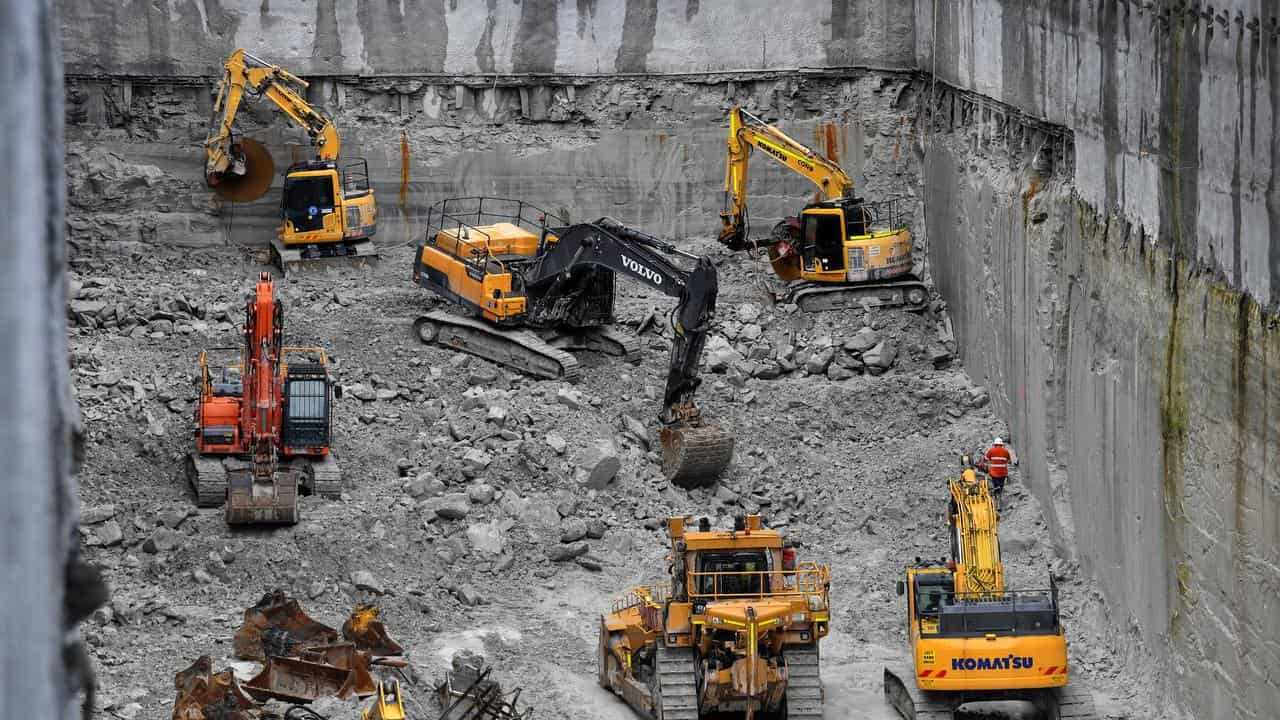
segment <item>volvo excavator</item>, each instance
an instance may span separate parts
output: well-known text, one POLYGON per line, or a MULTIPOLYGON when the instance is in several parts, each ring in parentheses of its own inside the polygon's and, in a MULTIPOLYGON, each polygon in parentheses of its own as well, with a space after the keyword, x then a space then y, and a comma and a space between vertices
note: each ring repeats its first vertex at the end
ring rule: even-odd
POLYGON ((789 217, 776 225, 764 247, 777 277, 791 284, 782 298, 807 311, 868 307, 922 307, 928 295, 926 286, 913 275, 912 239, 897 200, 870 202, 854 195, 853 182, 837 163, 789 137, 779 129, 737 106, 730 111, 725 187, 726 208, 721 214, 720 242, 734 250, 751 250, 759 245, 748 237, 749 219, 747 204, 748 163, 754 149, 813 182, 818 188, 818 200, 805 206, 798 217, 789 217))
POLYGON ((906 580, 897 582, 897 594, 906 596, 907 621, 914 666, 884 668, 884 690, 887 700, 905 720, 952 720, 960 706, 972 702, 1017 701, 1032 703, 1044 720, 1095 720, 1092 695, 1077 684, 1070 686, 1066 636, 1060 620, 1057 586, 1051 576, 1048 590, 1006 590, 998 536, 999 517, 987 479, 966 466, 959 477, 951 478, 948 508, 952 560, 942 565, 919 560, 907 570, 906 580))
POLYGON ((667 520, 671 544, 669 584, 635 587, 600 619, 598 683, 620 696, 642 716, 654 720, 687 720, 725 716, 779 720, 820 720, 823 716, 823 692, 819 672, 819 641, 829 633, 829 569, 811 561, 797 562, 795 550, 779 531, 764 528, 758 514, 737 519, 733 530, 712 530, 704 517, 696 529, 687 526, 688 518, 674 517, 667 520))
POLYGON ((266 98, 307 132, 315 151, 315 158, 290 165, 285 174, 281 205, 281 222, 271 243, 272 260, 284 271, 298 270, 308 261, 330 258, 347 258, 363 262, 378 256, 371 240, 376 231, 376 206, 365 159, 356 159, 339 166, 340 140, 334 121, 308 103, 303 96, 309 83, 239 48, 226 61, 214 109, 214 120, 206 142, 206 182, 219 196, 233 202, 248 202, 263 196, 271 186, 274 169, 270 154, 260 142, 235 134, 233 124, 244 97, 266 98))
POLYGON ((578 374, 578 361, 565 348, 593 349, 616 355, 634 355, 639 341, 612 329, 615 277, 637 280, 680 301, 671 316, 674 335, 660 418, 664 473, 668 480, 685 488, 713 483, 732 460, 734 438, 704 417, 694 401, 701 356, 715 310, 718 287, 716 269, 708 258, 685 253, 665 242, 607 218, 573 225, 523 201, 479 197, 447 199, 430 209, 426 239, 416 249, 412 280, 453 304, 466 315, 437 310, 415 320, 415 332, 421 341, 461 350, 538 377, 572 379, 578 374), (692 269, 683 269, 670 258, 692 261, 692 269))
POLYGON ((274 284, 269 273, 263 273, 246 304, 242 348, 211 348, 200 353, 197 371, 199 398, 196 411, 195 452, 188 457, 187 471, 199 507, 216 507, 225 503, 226 522, 233 525, 262 523, 291 524, 298 522, 298 489, 330 497, 340 494, 340 471, 330 449, 332 398, 341 393, 330 381, 327 356, 321 348, 284 346, 284 306, 274 295, 274 284))

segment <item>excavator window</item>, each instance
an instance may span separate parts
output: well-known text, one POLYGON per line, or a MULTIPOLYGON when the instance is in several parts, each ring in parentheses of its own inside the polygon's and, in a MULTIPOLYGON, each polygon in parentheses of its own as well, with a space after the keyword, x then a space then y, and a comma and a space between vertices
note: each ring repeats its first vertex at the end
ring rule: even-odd
POLYGON ((839 271, 844 269, 844 230, 841 215, 829 213, 805 213, 802 222, 802 254, 807 269, 814 271, 839 271))
POLYGON ((763 550, 745 551, 700 552, 697 560, 698 574, 698 593, 702 595, 718 595, 722 596, 745 595, 761 595, 764 591, 764 585, 768 564, 767 552, 763 550))
POLYGON ((287 177, 284 184, 282 205, 285 217, 297 231, 304 232, 323 229, 324 216, 334 212, 334 189, 332 177, 326 175, 322 176, 287 177))
POLYGON ((922 617, 937 616, 945 599, 954 594, 954 583, 950 574, 938 573, 920 575, 916 576, 916 615, 922 617))

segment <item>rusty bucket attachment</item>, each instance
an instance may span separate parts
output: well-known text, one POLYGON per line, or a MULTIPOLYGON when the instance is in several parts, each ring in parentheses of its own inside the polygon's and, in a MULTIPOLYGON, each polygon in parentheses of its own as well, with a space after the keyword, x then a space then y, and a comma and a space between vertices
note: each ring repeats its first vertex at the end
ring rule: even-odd
POLYGON ((332 628, 316 621, 304 612, 298 602, 285 594, 283 590, 276 589, 268 593, 255 605, 245 611, 243 624, 237 631, 233 639, 234 654, 238 659, 263 661, 272 656, 296 655, 304 648, 333 645, 338 639, 338 633, 332 628))
POLYGON ((667 480, 673 484, 686 489, 713 485, 732 461, 735 439, 717 425, 700 421, 693 423, 680 421, 663 427, 660 432, 662 451, 662 469, 667 480))
POLYGON ((201 656, 188 668, 174 675, 177 693, 172 720, 256 720, 260 715, 255 702, 240 686, 232 671, 228 669, 216 674, 212 672, 212 662, 210 656, 201 656))
POLYGON ((342 635, 344 639, 354 643, 357 648, 378 656, 403 655, 403 647, 390 638, 385 626, 378 618, 378 608, 371 604, 361 604, 356 606, 342 628, 342 635))
POLYGON ((372 678, 368 672, 367 655, 362 665, 356 660, 353 667, 343 667, 291 657, 272 657, 267 660, 266 665, 260 673, 245 683, 244 690, 257 700, 264 702, 271 699, 295 703, 309 703, 322 698, 331 697, 345 698, 356 697, 367 697, 376 691, 372 678))
POLYGON ((231 147, 232 160, 231 167, 224 172, 206 174, 206 183, 220 198, 233 202, 250 202, 262 197, 270 189, 274 175, 274 165, 271 155, 263 144, 255 140, 243 137, 236 140, 231 147))
POLYGON ((225 512, 226 522, 230 525, 261 524, 296 524, 298 520, 298 475, 288 468, 272 471, 269 477, 255 477, 253 469, 239 469, 228 471, 228 494, 225 512))
POLYGON ((527 720, 532 717, 532 708, 518 709, 518 702, 522 688, 504 694, 499 683, 490 679, 492 668, 485 665, 484 658, 467 651, 462 651, 454 655, 452 662, 452 670, 446 672, 445 680, 436 687, 437 700, 442 710, 439 720, 527 720))

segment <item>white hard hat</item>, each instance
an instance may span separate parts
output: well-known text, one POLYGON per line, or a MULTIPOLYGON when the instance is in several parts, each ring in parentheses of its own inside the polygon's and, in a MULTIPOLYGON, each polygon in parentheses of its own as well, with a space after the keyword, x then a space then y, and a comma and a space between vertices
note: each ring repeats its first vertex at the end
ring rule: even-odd
POLYGON ((1000 437, 996 437, 993 442, 994 445, 1003 445, 1004 440, 1000 437))

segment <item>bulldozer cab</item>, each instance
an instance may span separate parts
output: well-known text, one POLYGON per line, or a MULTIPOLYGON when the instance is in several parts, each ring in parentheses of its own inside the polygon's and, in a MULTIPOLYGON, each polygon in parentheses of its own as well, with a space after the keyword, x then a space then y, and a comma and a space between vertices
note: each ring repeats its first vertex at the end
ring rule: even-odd
POLYGON ((769 591, 765 579, 770 568, 768 552, 763 549, 745 550, 702 551, 696 554, 695 562, 698 594, 720 597, 749 596, 761 596, 769 591))

